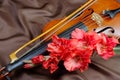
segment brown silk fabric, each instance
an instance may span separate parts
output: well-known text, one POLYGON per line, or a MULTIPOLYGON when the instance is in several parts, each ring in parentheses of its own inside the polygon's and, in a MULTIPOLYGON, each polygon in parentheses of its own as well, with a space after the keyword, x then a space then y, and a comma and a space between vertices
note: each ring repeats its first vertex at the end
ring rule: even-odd
MULTIPOLYGON (((42 29, 46 23, 52 20, 61 18, 66 16, 72 12, 85 2, 87 1, 85 0, 0 0, 0 66, 2 66, 6 65, 10 62, 9 55, 9 54, 17 49, 22 45, 35 37, 40 34, 42 29)), ((48 70, 45 70, 39 67, 39 68, 27 70, 23 69, 17 70, 13 73, 12 74, 12 80, 120 80, 120 56, 118 55, 116 55, 116 56, 107 61, 104 60, 98 57, 96 57, 93 59, 92 64, 89 65, 89 69, 82 73, 78 72, 80 71, 71 72, 67 72, 61 65, 61 68, 57 70, 54 74, 50 74, 48 70)))

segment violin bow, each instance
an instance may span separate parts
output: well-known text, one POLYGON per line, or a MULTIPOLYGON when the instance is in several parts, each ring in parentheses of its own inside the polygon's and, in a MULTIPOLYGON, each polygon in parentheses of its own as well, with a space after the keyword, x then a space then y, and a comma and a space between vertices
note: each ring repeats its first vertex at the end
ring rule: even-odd
MULTIPOLYGON (((83 11, 90 7, 93 3, 97 1, 98 0, 88 0, 86 3, 76 10, 71 14, 62 20, 52 27, 43 33, 39 35, 35 38, 25 44, 9 55, 9 56, 11 60, 10 64, 12 64, 18 60, 20 59, 20 57, 24 56, 26 53, 30 51, 34 48, 39 45, 46 39, 49 37, 50 37, 56 32, 58 32, 56 31, 60 29, 58 28, 59 29, 57 29, 48 36, 46 37, 37 44, 34 46, 24 54, 18 58, 17 55, 17 53, 24 49, 26 47, 31 44, 45 35, 51 31, 59 26, 61 26, 60 28, 61 28, 66 24, 82 13, 83 11), (61 25, 62 23, 62 26, 61 25)), ((0 69, 0 76, 6 77, 7 80, 11 80, 8 78, 7 79, 7 75, 10 73, 6 71, 4 72, 2 71, 4 71, 6 67, 4 67, 0 69)), ((2 79, 0 79, 0 80, 4 80, 2 79)))

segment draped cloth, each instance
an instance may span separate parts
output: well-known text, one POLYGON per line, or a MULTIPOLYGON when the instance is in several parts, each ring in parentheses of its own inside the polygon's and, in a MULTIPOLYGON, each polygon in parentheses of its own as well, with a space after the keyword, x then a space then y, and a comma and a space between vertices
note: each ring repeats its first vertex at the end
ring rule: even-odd
MULTIPOLYGON (((0 66, 4 66, 8 64, 10 61, 9 57, 8 57, 10 53, 14 51, 27 42, 32 39, 39 35, 42 31, 43 28, 45 24, 52 20, 53 20, 65 17, 79 7, 87 1, 85 0, 0 0, 0 66)), ((27 70, 22 68, 23 69, 17 70, 13 73, 12 80, 120 80, 120 59, 120 55, 117 55, 110 59, 111 60, 106 61, 96 56, 92 61, 92 64, 89 65, 89 69, 82 73, 79 71, 69 72, 64 69, 64 67, 60 66, 62 67, 55 72, 56 73, 50 74, 48 70, 45 70, 41 68, 27 70)), ((23 53, 19 54, 20 55, 23 53)))

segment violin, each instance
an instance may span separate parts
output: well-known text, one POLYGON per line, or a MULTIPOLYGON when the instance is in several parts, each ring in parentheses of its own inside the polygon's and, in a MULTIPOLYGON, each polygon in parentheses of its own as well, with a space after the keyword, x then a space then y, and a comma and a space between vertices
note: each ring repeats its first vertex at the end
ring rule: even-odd
POLYGON ((43 55, 47 53, 46 48, 47 48, 47 44, 52 40, 50 40, 52 35, 55 34, 59 35, 59 37, 64 37, 68 38, 70 37, 70 33, 76 28, 78 28, 82 29, 86 31, 91 31, 93 30, 99 33, 102 32, 103 32, 110 36, 117 36, 115 37, 119 39, 120 33, 119 35, 120 21, 119 23, 120 17, 120 3, 117 2, 117 0, 88 0, 86 3, 72 13, 68 16, 63 19, 55 20, 51 21, 45 25, 42 31, 43 31, 43 33, 37 36, 37 37, 30 41, 25 44, 18 49, 10 55, 11 62, 4 67, 3 66, 0 70, 0 80, 11 80, 10 77, 11 76, 13 75, 10 75, 11 72, 23 67, 24 63, 24 60, 29 60, 35 56, 36 56, 40 54, 44 54, 43 55), (28 46, 40 38, 41 38, 41 41, 39 42, 34 46, 27 51, 22 55, 19 57, 18 58, 16 54, 26 47, 28 46))

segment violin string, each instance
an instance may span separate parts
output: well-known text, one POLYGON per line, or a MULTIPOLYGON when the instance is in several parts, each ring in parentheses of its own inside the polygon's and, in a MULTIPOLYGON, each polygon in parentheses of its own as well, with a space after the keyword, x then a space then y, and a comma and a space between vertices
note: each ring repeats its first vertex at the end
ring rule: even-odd
MULTIPOLYGON (((96 22, 91 19, 93 18, 87 18, 92 16, 88 16, 85 20, 84 18, 82 22, 88 25, 90 23, 89 27, 94 26, 92 25, 98 24, 96 22)), ((108 16, 105 16, 101 14, 100 15, 103 19, 104 20, 105 20, 111 17, 108 16)))
MULTIPOLYGON (((59 28, 62 28, 60 27, 56 29, 57 30, 53 33, 52 33, 48 36, 47 36, 43 39, 30 49, 25 53, 28 53, 29 52, 38 46, 47 39, 51 36, 57 31, 59 30, 59 28)), ((90 24, 89 27, 96 24, 96 23, 92 21, 94 20, 89 20, 89 18, 87 17, 81 20, 81 22, 88 24, 90 24), (92 23, 92 24, 91 25, 91 23, 92 23)), ((81 26, 84 24, 80 23, 80 27, 81 26)), ((108 17, 104 17, 104 19, 106 18, 110 18, 108 17)), ((67 23, 63 25, 61 26, 63 26, 67 24, 67 23)), ((68 22, 69 22, 69 21, 68 20, 68 22)))
MULTIPOLYGON (((93 27, 92 26, 97 24, 98 23, 94 22, 90 24, 89 27, 93 27)), ((109 16, 102 17, 104 18, 104 20, 110 18, 109 16)), ((106 25, 101 25, 104 26, 106 25)), ((87 23, 86 22, 86 24, 87 24, 87 23)), ((98 25, 98 27, 99 27, 99 26, 98 25)))

